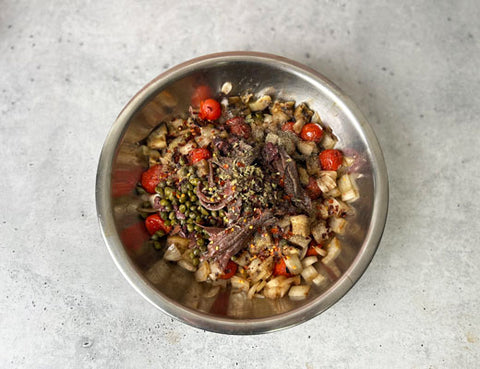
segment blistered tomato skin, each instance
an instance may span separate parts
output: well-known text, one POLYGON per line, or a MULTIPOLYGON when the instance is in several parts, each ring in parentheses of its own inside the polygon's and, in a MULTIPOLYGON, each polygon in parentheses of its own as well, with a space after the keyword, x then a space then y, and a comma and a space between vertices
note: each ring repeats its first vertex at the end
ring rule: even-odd
POLYGON ((313 200, 319 198, 322 193, 322 192, 318 185, 316 180, 312 177, 310 177, 309 180, 309 182, 306 187, 306 191, 308 196, 313 200))
POLYGON ((309 141, 318 142, 321 140, 323 134, 323 130, 322 129, 318 124, 312 123, 308 123, 303 126, 303 127, 300 133, 300 137, 305 141, 309 141))
POLYGON ((148 216, 145 221, 145 225, 150 235, 154 235, 157 231, 161 230, 165 232, 165 233, 169 233, 170 232, 172 227, 170 226, 166 226, 164 223, 163 219, 157 214, 153 214, 149 216, 148 216))
POLYGON ((281 129, 285 132, 290 132, 295 133, 293 126, 294 126, 295 122, 286 122, 288 123, 284 123, 281 129))
POLYGON ((190 160, 192 164, 194 164, 204 159, 208 159, 211 158, 211 153, 208 149, 204 148, 196 148, 198 149, 193 149, 190 154, 190 160))
POLYGON ((251 133, 251 128, 249 124, 245 122, 244 118, 240 117, 235 117, 228 120, 227 119, 226 125, 231 134, 242 138, 247 139, 250 137, 251 133))
POLYGON ((343 155, 339 150, 333 149, 329 149, 322 151, 319 155, 320 163, 323 170, 335 171, 339 168, 342 163, 343 159, 343 155))
POLYGON ((236 263, 231 260, 229 260, 224 272, 224 273, 219 275, 219 278, 222 279, 229 279, 234 276, 237 270, 238 266, 236 263))
POLYGON ((199 117, 202 119, 212 121, 218 119, 221 115, 222 110, 221 107, 220 103, 213 99, 206 99, 206 100, 200 102, 200 108, 199 117))
POLYGON ((155 193, 155 189, 162 177, 161 168, 162 170, 161 165, 155 165, 150 168, 142 174, 141 181, 143 187, 147 192, 151 193, 155 193))

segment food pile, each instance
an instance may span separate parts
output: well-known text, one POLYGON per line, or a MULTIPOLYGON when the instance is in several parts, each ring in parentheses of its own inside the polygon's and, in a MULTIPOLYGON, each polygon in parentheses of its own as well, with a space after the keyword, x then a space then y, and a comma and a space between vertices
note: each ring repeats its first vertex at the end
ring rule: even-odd
POLYGON ((338 277, 340 272, 334 261, 342 251, 338 236, 344 232, 347 222, 346 217, 353 212, 348 204, 360 196, 348 169, 354 160, 335 148, 337 140, 331 131, 305 103, 276 100, 267 95, 257 97, 248 92, 235 96, 228 96, 232 86, 226 82, 216 100, 208 95, 209 88, 201 85, 194 96, 203 95, 198 101, 194 99, 187 115, 159 124, 141 144, 141 152, 148 158, 149 168, 143 173, 137 191, 148 201, 138 210, 151 237, 150 243, 164 258, 194 273, 197 281, 220 286, 231 284, 232 288, 245 292, 248 298, 280 298, 287 295, 294 300, 305 299, 312 285, 321 286, 330 276, 338 277))

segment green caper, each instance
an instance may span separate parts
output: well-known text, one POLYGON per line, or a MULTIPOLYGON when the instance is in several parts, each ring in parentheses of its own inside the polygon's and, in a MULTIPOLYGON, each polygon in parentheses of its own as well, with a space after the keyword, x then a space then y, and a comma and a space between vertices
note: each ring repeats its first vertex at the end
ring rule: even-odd
POLYGON ((164 194, 166 198, 167 196, 167 198, 172 195, 173 191, 174 190, 170 187, 165 187, 164 190, 164 194))
POLYGON ((175 226, 178 222, 177 219, 173 219, 172 221, 171 219, 171 226, 175 226))
POLYGON ((159 230, 154 234, 157 235, 158 237, 162 237, 165 236, 165 232, 163 230, 159 230))
POLYGON ((162 182, 159 182, 157 186, 163 188, 165 188, 166 184, 166 182, 164 181, 160 181, 162 182))
POLYGON ((218 215, 223 218, 225 216, 225 212, 223 210, 219 210, 218 215))
POLYGON ((209 215, 208 211, 204 208, 200 206, 199 207, 200 212, 203 216, 207 216, 209 215))
POLYGON ((172 211, 171 213, 170 211, 169 218, 171 220, 177 219, 176 218, 176 216, 174 211, 172 211))
POLYGON ((189 218, 194 219, 196 219, 197 215, 195 212, 191 211, 189 215, 189 218))
POLYGON ((194 256, 198 256, 200 254, 200 250, 198 248, 194 248, 196 249, 193 249, 193 252, 194 256))
POLYGON ((167 220, 164 221, 164 225, 168 227, 171 226, 171 221, 167 219, 167 220))
POLYGON ((186 161, 184 157, 182 157, 184 156, 180 157, 179 162, 179 164, 183 166, 184 165, 186 164, 186 161))
POLYGON ((198 198, 194 193, 191 197, 190 195, 190 201, 194 202, 195 204, 198 200, 198 198))
POLYGON ((192 204, 191 201, 187 200, 185 203, 186 207, 189 208, 193 205, 192 204))
POLYGON ((189 181, 193 186, 197 186, 199 184, 200 180, 198 178, 194 177, 192 177, 192 179, 191 177, 189 181))
POLYGON ((194 187, 195 186, 191 183, 188 183, 187 186, 188 190, 193 191, 194 187))
POLYGON ((153 244, 153 245, 156 250, 160 250, 162 247, 161 243, 157 241, 156 240, 153 244))
POLYGON ((164 212, 160 212, 160 217, 164 220, 168 219, 168 214, 165 210, 164 212))
POLYGON ((199 259, 198 258, 194 258, 192 261, 193 266, 196 266, 194 267, 198 266, 199 262, 199 259))
POLYGON ((193 219, 189 217, 186 221, 188 225, 189 224, 193 224, 194 223, 194 219, 193 219))
POLYGON ((189 198, 193 196, 194 195, 193 191, 189 190, 188 189, 187 194, 189 198))
POLYGON ((199 215, 197 215, 196 220, 195 218, 196 223, 201 223, 202 221, 202 217, 199 215))
POLYGON ((172 211, 172 207, 169 203, 168 205, 164 206, 165 211, 169 212, 172 211))
POLYGON ((216 218, 218 216, 218 212, 216 211, 211 211, 211 213, 210 213, 213 218, 216 218))
POLYGON ((203 230, 201 226, 197 225, 195 225, 195 231, 200 232, 203 230))
POLYGON ((190 233, 194 231, 194 225, 192 224, 187 224, 187 231, 190 232, 190 233))
POLYGON ((197 245, 200 246, 204 246, 205 244, 205 240, 203 238, 199 238, 197 241, 197 245))
POLYGON ((186 209, 186 206, 183 204, 179 206, 179 210, 181 213, 185 213, 186 209))
POLYGON ((185 194, 182 194, 179 199, 179 201, 182 205, 183 204, 187 202, 187 196, 186 198, 185 194))
POLYGON ((156 193, 158 193, 162 198, 164 195, 164 189, 161 187, 157 185, 155 189, 156 193))
POLYGON ((187 207, 184 213, 187 218, 188 218, 191 212, 187 207))
POLYGON ((170 202, 168 200, 164 199, 163 199, 161 200, 160 201, 160 205, 166 207, 164 206, 170 205, 170 202))
POLYGON ((172 204, 173 205, 177 205, 179 204, 179 200, 175 197, 171 200, 172 204))
POLYGON ((159 239, 158 235, 154 234, 151 236, 151 238, 152 240, 157 241, 159 239))

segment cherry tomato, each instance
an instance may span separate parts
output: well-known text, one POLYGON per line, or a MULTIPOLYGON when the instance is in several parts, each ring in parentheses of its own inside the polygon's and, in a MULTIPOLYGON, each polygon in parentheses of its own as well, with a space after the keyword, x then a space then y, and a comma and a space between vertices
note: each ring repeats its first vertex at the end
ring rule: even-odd
POLYGON ((251 133, 251 128, 249 124, 245 122, 244 118, 240 117, 235 117, 228 120, 227 119, 226 125, 231 133, 234 135, 247 139, 250 137, 251 133))
POLYGON ((166 233, 170 232, 172 228, 171 226, 167 226, 164 224, 164 220, 157 214, 152 214, 145 219, 145 225, 150 235, 154 235, 157 231, 162 230, 166 233))
POLYGON ((295 133, 294 129, 293 128, 293 127, 295 123, 296 122, 288 122, 284 124, 283 123, 282 129, 281 127, 282 131, 295 133))
POLYGON ((319 157, 322 169, 325 170, 336 171, 342 163, 343 159, 343 155, 339 150, 333 149, 329 149, 322 151, 319 155, 319 157))
POLYGON ((286 264, 283 258, 280 258, 275 265, 273 274, 276 276, 281 275, 288 277, 292 276, 287 270, 286 264))
POLYGON ((230 259, 222 275, 217 276, 222 279, 229 279, 234 276, 237 270, 238 266, 236 263, 231 260, 230 259))
POLYGON ((319 125, 314 123, 308 123, 303 126, 303 127, 300 133, 300 137, 305 141, 309 141, 318 142, 322 139, 323 131, 319 125))
POLYGON ((212 95, 211 88, 207 85, 199 85, 195 90, 193 94, 192 93, 191 102, 192 106, 196 107, 200 106, 200 103, 204 100, 209 99, 212 95))
POLYGON ((198 149, 193 149, 190 154, 190 160, 192 164, 194 164, 204 159, 209 159, 211 156, 211 152, 206 148, 196 148, 198 149))
POLYGON ((312 177, 310 177, 309 180, 309 182, 306 187, 306 191, 308 196, 313 200, 319 198, 322 193, 322 192, 318 185, 316 180, 312 177))
POLYGON ((208 99, 201 101, 200 106, 199 118, 204 119, 212 121, 218 119, 221 115, 222 110, 221 107, 220 103, 213 99, 208 99))
POLYGON ((141 178, 141 182, 143 187, 147 192, 151 193, 155 193, 155 189, 161 179, 165 178, 166 175, 162 173, 162 166, 158 164, 153 166, 143 173, 141 178))

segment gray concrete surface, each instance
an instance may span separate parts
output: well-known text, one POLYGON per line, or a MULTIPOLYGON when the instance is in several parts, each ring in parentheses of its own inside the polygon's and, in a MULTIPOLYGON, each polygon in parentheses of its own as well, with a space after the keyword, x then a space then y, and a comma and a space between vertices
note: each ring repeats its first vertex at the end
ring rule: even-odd
POLYGON ((0 0, 0 211, 0 368, 309 368, 475 368, 480 361, 480 237, 479 224, 480 144, 480 3, 476 1, 303 1, 295 2, 223 1, 77 1, 0 0), (319 317, 288 330, 259 336, 225 336, 197 330, 166 317, 137 295, 116 269, 101 238, 95 212, 94 189, 97 160, 105 137, 118 112, 134 93, 157 74, 178 63, 203 54, 228 50, 255 50, 279 54, 307 64, 328 76, 354 99, 373 125, 383 148, 390 175, 391 201, 388 221, 379 251, 361 281, 338 303, 319 317))

